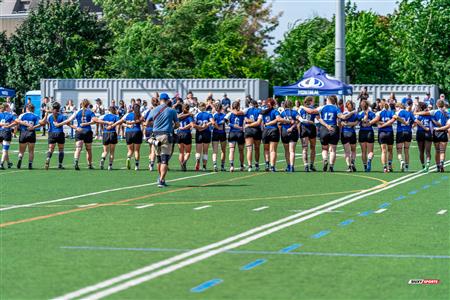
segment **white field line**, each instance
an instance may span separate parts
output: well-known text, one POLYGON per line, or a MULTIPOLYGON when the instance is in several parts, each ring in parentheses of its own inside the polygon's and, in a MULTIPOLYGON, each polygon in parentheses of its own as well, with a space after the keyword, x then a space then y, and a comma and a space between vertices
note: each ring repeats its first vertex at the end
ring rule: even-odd
MULTIPOLYGON (((66 201, 80 198, 92 196, 107 193, 118 191, 125 190, 133 189, 148 186, 157 185, 156 181, 151 183, 142 184, 140 185, 128 186, 117 188, 94 192, 78 195, 57 199, 53 200, 38 202, 27 204, 20 205, 16 205, 8 207, 0 208, 0 211, 4 211, 14 209, 39 205, 44 204, 54 203, 66 201)), ((211 175, 216 174, 212 172, 210 173, 204 173, 196 175, 178 178, 166 181, 169 183, 174 182, 198 177, 211 175)))
MULTIPOLYGON (((329 207, 338 203, 349 203, 347 202, 342 202, 349 199, 351 200, 356 198, 357 200, 371 194, 370 191, 374 190, 377 192, 397 185, 407 180, 414 179, 418 176, 422 176, 428 174, 418 170, 418 172, 409 174, 391 181, 387 186, 384 184, 378 185, 372 188, 348 195, 329 202, 324 204, 301 212, 278 220, 270 223, 259 226, 239 234, 220 241, 180 254, 175 256, 130 272, 104 281, 55 298, 56 299, 63 300, 73 299, 101 289, 109 287, 115 284, 166 266, 197 254, 199 254, 230 243, 245 237, 254 235, 263 230, 285 223, 287 224, 291 224, 293 219, 295 221, 302 220, 296 218, 312 213, 312 215, 316 216, 318 210, 320 215, 326 208, 333 209, 341 206, 329 207), (292 221, 289 223, 285 222, 292 221)), ((213 255, 220 253, 221 252, 213 252, 213 255)), ((273 232, 272 230, 269 234, 273 232)))
POLYGON ((206 206, 202 206, 194 208, 194 210, 200 210, 205 209, 211 207, 211 205, 204 205, 206 206))
MULTIPOLYGON (((290 226, 297 224, 325 213, 325 210, 317 210, 310 214, 283 224, 271 228, 241 240, 216 249, 205 252, 199 255, 177 263, 154 272, 122 283, 99 292, 94 293, 83 298, 85 300, 93 300, 100 299, 132 287, 177 270, 187 266, 224 252, 247 244, 253 241, 273 233, 290 226)), ((403 177, 403 180, 397 182, 357 196, 331 206, 330 209, 335 209, 380 192, 410 181, 427 174, 419 171, 415 173, 415 175, 408 178, 403 177)), ((130 274, 135 274, 138 270, 116 277, 110 280, 123 278, 130 274)), ((57 299, 73 299, 67 295, 57 299)), ((155 265, 162 263, 162 262, 154 264, 155 265)), ((314 210, 313 208, 308 211, 314 210)))
POLYGON ((437 212, 438 215, 442 215, 446 213, 448 211, 446 210, 439 210, 441 211, 437 212))
POLYGON ((269 206, 261 206, 263 207, 255 208, 254 207, 253 211, 261 211, 265 209, 269 208, 269 206))
POLYGON ((78 205, 78 207, 87 207, 96 205, 99 203, 90 203, 92 204, 78 205))
POLYGON ((138 209, 141 209, 154 206, 153 202, 152 204, 148 204, 140 206, 135 207, 138 209))
POLYGON ((381 208, 383 209, 380 209, 374 212, 374 213, 378 214, 382 213, 388 209, 385 208, 381 208))
MULTIPOLYGON (((132 186, 118 188, 95 192, 79 195, 64 198, 53 200, 38 202, 33 203, 29 204, 17 205, 1 208, 0 207, 0 211, 4 211, 14 209, 25 207, 29 207, 38 205, 43 204, 53 203, 71 200, 100 194, 118 191, 123 190, 131 189, 148 186, 156 185, 158 183, 149 183, 145 184, 132 186)), ((167 181, 168 183, 188 179, 203 176, 216 174, 212 172, 211 173, 207 173, 191 176, 179 178, 167 181)), ((3 173, 0 173, 0 175, 4 174, 8 174, 18 172, 23 172, 27 170, 18 170, 16 171, 7 172, 3 173)), ((126 169, 124 166, 120 169, 126 169)), ((285 159, 276 162, 281 162, 285 159)))

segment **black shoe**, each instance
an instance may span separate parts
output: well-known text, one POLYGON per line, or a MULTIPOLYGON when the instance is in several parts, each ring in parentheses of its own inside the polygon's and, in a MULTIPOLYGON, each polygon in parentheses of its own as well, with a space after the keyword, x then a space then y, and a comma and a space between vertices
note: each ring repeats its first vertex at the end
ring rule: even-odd
POLYGON ((48 170, 49 168, 49 161, 46 161, 45 164, 45 170, 48 170))
POLYGON ((58 167, 58 169, 65 169, 63 165, 61 164, 59 164, 58 167))
POLYGON ((311 164, 309 168, 311 170, 309 171, 316 172, 317 171, 315 167, 313 167, 315 166, 311 164))
POLYGON ((347 171, 348 172, 353 172, 353 170, 351 166, 348 166, 347 171))
POLYGON ((18 160, 17 165, 17 169, 20 169, 22 164, 22 160, 18 160))
POLYGON ((90 170, 94 170, 94 167, 91 165, 89 165, 88 168, 90 170))
POLYGON ((305 172, 310 172, 310 170, 308 166, 305 166, 304 169, 305 172))
POLYGON ((79 165, 77 164, 75 164, 74 167, 75 170, 80 171, 79 165))
POLYGON ((351 167, 353 172, 357 172, 357 170, 354 164, 352 164, 351 167))
POLYGON ((28 166, 29 171, 30 170, 34 169, 33 168, 33 167, 30 163, 28 166))
POLYGON ((329 172, 334 172, 334 168, 335 167, 331 166, 330 165, 329 172))
POLYGON ((11 169, 13 165, 12 161, 11 163, 10 161, 7 165, 9 170, 10 169, 11 169))
POLYGON ((328 168, 328 162, 326 162, 325 164, 324 162, 323 171, 323 172, 327 172, 328 168))
POLYGON ((5 168, 3 164, 0 164, 0 170, 5 170, 5 168))

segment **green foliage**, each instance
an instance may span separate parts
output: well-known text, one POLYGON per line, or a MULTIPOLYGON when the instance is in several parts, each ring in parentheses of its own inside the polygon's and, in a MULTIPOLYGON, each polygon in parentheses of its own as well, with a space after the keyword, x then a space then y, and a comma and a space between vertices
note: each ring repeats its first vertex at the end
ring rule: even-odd
POLYGON ((400 83, 421 83, 438 84, 441 90, 450 93, 450 2, 443 0, 430 0, 426 1, 412 0, 404 0, 400 3, 398 12, 393 16, 392 23, 393 45, 391 70, 396 75, 395 80, 400 83))
POLYGON ((388 18, 377 15, 370 11, 362 11, 360 12, 347 14, 346 31, 346 52, 347 64, 346 69, 351 83, 392 83, 393 77, 389 69, 391 57, 392 44, 390 40, 390 31, 388 18))
POLYGON ((40 3, 36 9, 32 11, 26 20, 18 29, 15 35, 11 36, 10 43, 11 52, 8 58, 7 84, 22 92, 31 89, 38 89, 40 78, 90 77, 103 68, 107 51, 108 53, 110 35, 103 24, 97 20, 96 16, 82 10, 77 2, 62 3, 61 1, 46 1, 40 3))
MULTIPOLYGON (((116 37, 114 49, 109 59, 111 63, 113 75, 121 77, 140 77, 159 78, 164 77, 207 78, 266 77, 269 72, 269 62, 264 46, 271 41, 269 34, 277 23, 277 17, 270 17, 270 7, 264 7, 265 0, 252 1, 191 0, 189 1, 158 1, 160 5, 158 9, 142 20, 128 18, 131 23, 122 34, 116 37)), ((111 14, 107 20, 110 27, 114 27, 118 19, 123 19, 122 15, 111 14)), ((103 8, 106 12, 113 11, 117 3, 108 7, 109 1, 102 1, 103 8)), ((116 2, 127 2, 120 0, 116 2)))
POLYGON ((9 42, 4 32, 0 32, 0 85, 1 87, 6 86, 7 62, 7 58, 9 53, 9 42))
POLYGON ((273 79, 275 85, 293 82, 302 76, 305 71, 313 65, 317 64, 331 72, 324 64, 328 64, 327 53, 323 49, 329 45, 334 36, 334 32, 333 23, 325 18, 315 17, 315 18, 299 23, 284 35, 284 39, 275 50, 276 56, 274 61, 275 75, 273 79))

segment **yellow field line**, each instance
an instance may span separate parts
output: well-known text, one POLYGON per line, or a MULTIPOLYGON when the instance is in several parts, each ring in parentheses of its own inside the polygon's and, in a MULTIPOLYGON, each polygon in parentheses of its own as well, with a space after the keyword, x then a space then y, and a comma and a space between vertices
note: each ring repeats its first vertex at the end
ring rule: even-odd
POLYGON ((163 192, 154 193, 142 196, 120 200, 112 202, 104 203, 99 204, 91 206, 78 208, 59 212, 40 216, 18 220, 9 222, 1 223, 0 228, 2 228, 18 224, 25 223, 45 219, 77 212, 82 211, 93 209, 106 206, 112 206, 133 201, 140 200, 153 197, 162 195, 169 194, 181 191, 191 190, 196 188, 203 187, 220 183, 228 182, 256 176, 261 175, 266 173, 255 173, 245 176, 237 177, 230 179, 217 181, 196 186, 187 187, 170 190, 167 190, 163 192))

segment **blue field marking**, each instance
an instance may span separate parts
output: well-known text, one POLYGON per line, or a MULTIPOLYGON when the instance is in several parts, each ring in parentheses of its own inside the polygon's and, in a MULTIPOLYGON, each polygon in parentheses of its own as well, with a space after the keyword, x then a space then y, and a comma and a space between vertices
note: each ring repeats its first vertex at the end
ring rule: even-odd
MULTIPOLYGON (((268 255, 301 255, 324 256, 331 256, 354 257, 374 257, 397 258, 407 258, 430 259, 450 259, 450 255, 443 255, 399 254, 378 254, 356 253, 334 253, 312 252, 288 252, 272 251, 250 250, 231 250, 224 252, 229 254, 268 255)), ((122 251, 133 251, 156 252, 183 252, 190 251, 193 249, 184 249, 162 248, 124 248, 126 247, 119 248, 115 247, 77 246, 62 246, 61 249, 72 250, 90 250, 88 251, 97 250, 122 251)))
POLYGON ((448 179, 448 176, 442 176, 441 178, 444 180, 448 179))
POLYGON ((411 191, 407 194, 412 195, 416 194, 419 192, 416 190, 412 190, 414 191, 411 191))
POLYGON ((264 259, 258 259, 240 268, 241 271, 245 271, 250 270, 260 265, 265 263, 268 260, 264 259))
POLYGON ((390 204, 390 203, 387 202, 382 204, 378 207, 381 208, 386 208, 391 205, 390 204))
POLYGON ((195 287, 190 290, 192 292, 198 293, 202 292, 206 290, 223 282, 223 280, 221 279, 213 279, 208 281, 207 281, 195 287))
POLYGON ((330 230, 324 230, 322 231, 321 231, 311 236, 311 238, 317 239, 322 237, 325 236, 331 232, 330 230))
POLYGON ((406 198, 406 196, 402 195, 396 198, 394 199, 398 201, 401 200, 402 200, 406 198))
POLYGON ((281 253, 287 253, 292 251, 302 246, 302 244, 297 244, 299 243, 295 244, 294 244, 280 250, 278 251, 281 253))
POLYGON ((367 216, 373 213, 373 211, 371 210, 363 212, 362 212, 357 216, 363 216, 361 217, 367 216))
POLYGON ((430 185, 426 185, 422 186, 422 189, 426 189, 430 188, 430 185))
POLYGON ((439 180, 435 180, 431 183, 435 185, 436 185, 440 183, 440 181, 439 180))
POLYGON ((341 222, 339 225, 343 227, 348 225, 354 222, 355 221, 351 219, 347 219, 347 220, 341 222))

